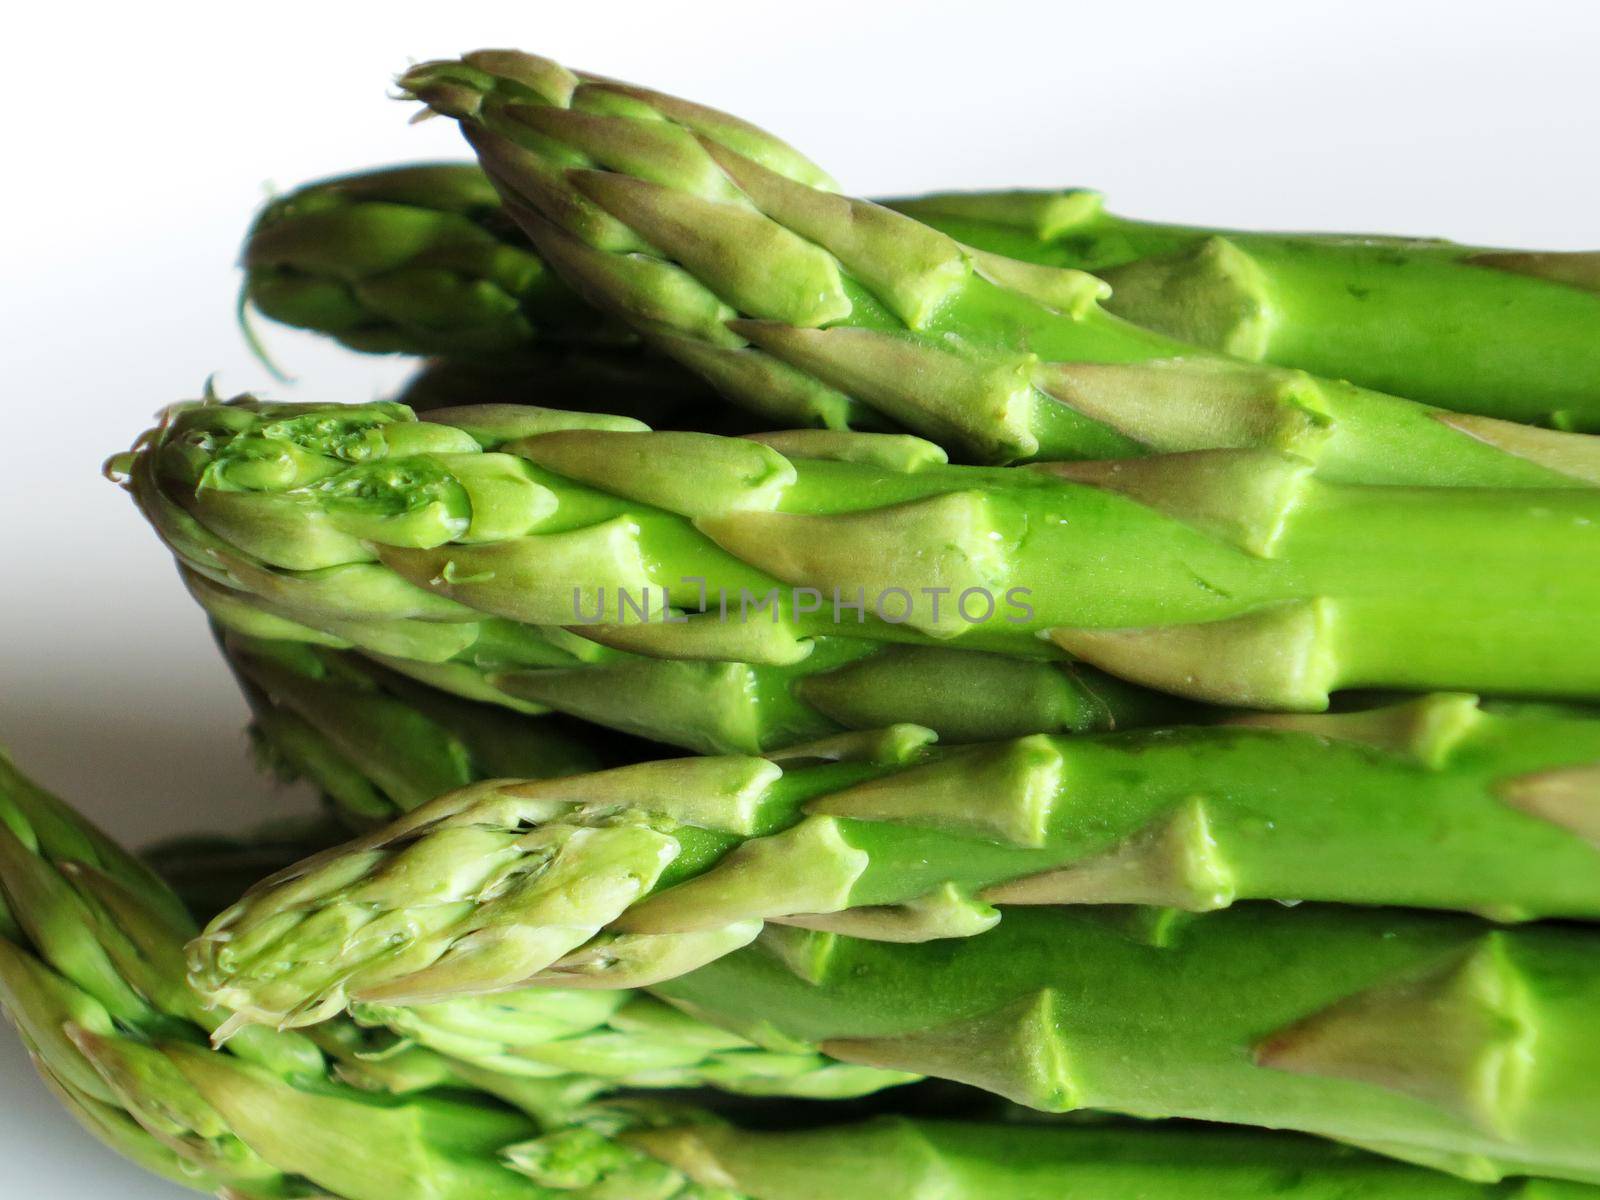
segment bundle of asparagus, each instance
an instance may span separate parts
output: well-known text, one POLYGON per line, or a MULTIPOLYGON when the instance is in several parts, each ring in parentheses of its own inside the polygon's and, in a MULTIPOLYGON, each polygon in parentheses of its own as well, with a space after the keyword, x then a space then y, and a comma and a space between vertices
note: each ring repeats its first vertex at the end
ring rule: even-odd
POLYGON ((7 765, 0 772, 0 994, 50 1084, 90 1130, 161 1175, 227 1196, 729 1198, 1281 1195, 1308 1199, 1600 1196, 1600 700, 1600 268, 1594 255, 1470 248, 1429 240, 1217 231, 1118 218, 1087 190, 853 200, 795 149, 725 113, 513 51, 485 51, 408 70, 401 91, 460 125, 479 163, 404 167, 313 184, 270 203, 246 238, 244 306, 364 350, 432 360, 398 401, 341 405, 208 399, 176 405, 111 464, 176 560, 249 701, 262 760, 320 790, 334 819, 244 837, 184 840, 150 856, 188 901, 7 765))

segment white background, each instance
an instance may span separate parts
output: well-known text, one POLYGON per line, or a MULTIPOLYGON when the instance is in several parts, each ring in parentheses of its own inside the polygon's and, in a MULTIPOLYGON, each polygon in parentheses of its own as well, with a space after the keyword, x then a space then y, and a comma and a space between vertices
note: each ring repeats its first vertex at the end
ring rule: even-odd
MULTIPOLYGON (((302 336, 269 330, 273 352, 302 382, 279 387, 249 355, 233 322, 236 244, 249 215, 269 189, 361 166, 463 153, 448 123, 407 126, 407 108, 385 97, 389 80, 411 60, 509 44, 733 110, 790 139, 856 192, 882 195, 956 186, 1095 185, 1125 214, 1202 223, 1373 230, 1552 248, 1589 248, 1600 240, 1599 5, 1584 0, 1227 2, 835 2, 403 2, 71 4, 58 1, 0 27, 5 52, 0 265, 0 737, 23 765, 124 838, 245 824, 307 800, 271 789, 252 772, 240 733, 245 714, 166 558, 123 494, 98 476, 103 457, 128 445, 159 405, 194 395, 213 371, 224 391, 261 389, 301 399, 366 400, 400 378, 402 364, 346 357, 302 336)), ((180 1194, 127 1168, 80 1134, 35 1081, 10 1030, 0 1029, 0 1194, 39 1200, 114 1195, 134 1200, 180 1194)))

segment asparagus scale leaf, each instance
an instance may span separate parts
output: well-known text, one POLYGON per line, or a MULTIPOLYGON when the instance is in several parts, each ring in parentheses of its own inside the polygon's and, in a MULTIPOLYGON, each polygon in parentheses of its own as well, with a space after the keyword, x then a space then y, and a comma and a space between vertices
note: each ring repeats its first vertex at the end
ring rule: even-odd
POLYGON ((1124 321, 1100 307, 1109 287, 1086 272, 1027 263, 972 249, 903 213, 838 194, 826 176, 787 145, 733 118, 640 88, 571 71, 533 55, 489 51, 412 67, 400 87, 436 112, 458 120, 507 208, 543 258, 594 306, 628 323, 654 348, 697 370, 722 393, 781 423, 866 428, 887 422, 928 436, 964 458, 984 462, 1127 458, 1161 452, 1228 449, 1290 451, 1316 463, 1323 477, 1342 482, 1571 488, 1600 481, 1600 440, 1444 410, 1297 372, 1227 358, 1124 321))

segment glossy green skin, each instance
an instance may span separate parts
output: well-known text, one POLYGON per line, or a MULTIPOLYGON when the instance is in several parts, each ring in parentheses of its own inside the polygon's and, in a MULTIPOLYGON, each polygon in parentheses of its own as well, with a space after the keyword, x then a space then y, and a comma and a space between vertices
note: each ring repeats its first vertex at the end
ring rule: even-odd
MULTIPOLYGON (((1223 619, 1259 606, 1314 595, 1333 597, 1349 626, 1343 684, 1424 689, 1443 684, 1450 660, 1464 654, 1486 673, 1471 685, 1462 674, 1450 685, 1488 691, 1525 691, 1513 678, 1543 676, 1560 693, 1584 675, 1577 694, 1600 695, 1600 665, 1583 663, 1594 611, 1584 578, 1600 560, 1596 504, 1590 493, 1351 487, 1310 480, 1271 557, 1254 556, 1121 496, 1005 468, 931 467, 912 475, 887 474, 849 463, 806 462, 780 511, 848 513, 970 489, 983 490, 1002 543, 1022 547, 1013 582, 1034 589, 1033 621, 1016 627, 1024 636, 1053 625, 1116 628, 1223 619), (1525 613, 1538 607, 1540 632, 1528 638, 1525 613)), ((1024 653, 1024 639, 980 626, 977 638, 990 647, 1024 653)), ((734 587, 768 582, 733 569, 734 587)))
MULTIPOLYGON (((887 202, 967 244, 1021 260, 1090 271, 1113 280, 1130 263, 1195 251, 1213 239, 1223 239, 1244 253, 1264 276, 1265 341, 1259 359, 1465 412, 1588 431, 1600 430, 1600 293, 1472 262, 1483 250, 1448 242, 1375 236, 1276 234, 1151 223, 1118 216, 1099 208, 1057 230, 1032 220, 1048 193, 998 193, 919 197, 887 202)), ((1122 305, 1114 293, 1107 306, 1132 321, 1149 325, 1153 314, 1134 304, 1122 305)))
MULTIPOLYGON (((1065 765, 1041 848, 887 821, 841 819, 841 836, 870 855, 870 863, 848 897, 852 906, 903 903, 949 882, 973 890, 1107 852, 1192 800, 1204 807, 1209 841, 1238 897, 1457 908, 1527 917, 1600 917, 1600 850, 1571 831, 1509 807, 1497 789, 1514 776, 1600 762, 1600 718, 1581 713, 1484 714, 1443 766, 1428 766, 1404 753, 1326 739, 1314 732, 1194 727, 1055 739, 1065 765)), ((827 794, 827 770, 797 785, 797 802, 827 794)), ((955 770, 972 755, 958 750, 944 755, 955 770)), ((978 773, 971 794, 994 796, 978 773)))
MULTIPOLYGON (((826 1047, 845 1058, 935 1069, 1044 1109, 1100 1108, 1148 1117, 1177 1116, 1295 1129, 1376 1147, 1485 1178, 1518 1173, 1600 1182, 1600 1095, 1592 1085, 1600 1065, 1592 1018, 1600 999, 1600 944, 1587 928, 1535 927, 1493 932, 1473 919, 1340 907, 1246 905, 1195 919, 1153 945, 1101 910, 1027 909, 1010 912, 996 928, 976 937, 900 945, 839 937, 823 954, 821 973, 806 980, 757 945, 652 990, 735 1029, 826 1047), (1385 1064, 1354 1061, 1345 1077, 1269 1069, 1253 1059, 1263 1039, 1349 996, 1485 950, 1502 955, 1528 1006, 1525 1017, 1536 1041, 1522 1087, 1496 1099, 1492 1126, 1459 1109, 1456 1092, 1474 1085, 1465 1063, 1442 1083, 1438 1101, 1362 1080, 1385 1064), (937 1054, 917 1051, 915 1037, 966 1020, 937 1054), (880 1049, 862 1055, 846 1039, 876 1039, 880 1049)), ((1443 1057, 1457 1049, 1446 1010, 1435 1017, 1443 1057)))

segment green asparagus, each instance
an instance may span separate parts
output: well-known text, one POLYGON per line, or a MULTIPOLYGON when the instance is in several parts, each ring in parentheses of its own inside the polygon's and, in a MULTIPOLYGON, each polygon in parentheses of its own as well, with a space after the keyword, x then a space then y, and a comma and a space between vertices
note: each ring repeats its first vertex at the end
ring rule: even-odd
POLYGON ((732 116, 513 51, 486 51, 407 70, 401 91, 461 126, 482 167, 408 167, 314 184, 268 205, 248 237, 240 313, 322 330, 355 349, 432 357, 400 403, 279 405, 248 398, 180 404, 109 465, 172 551, 250 702, 261 757, 323 790, 333 810, 238 838, 183 838, 135 859, 0 757, 0 1000, 49 1087, 87 1131, 164 1178, 235 1200, 1049 1200, 1064 1196, 1278 1195, 1293 1200, 1600 1200, 1600 707, 1600 492, 1600 257, 1369 238, 1231 232, 1125 220, 1083 190, 855 201, 795 150, 732 116), (649 743, 587 730, 572 717, 716 756, 664 761, 649 743))
POLYGON ((251 1020, 282 1026, 316 1023, 359 1001, 406 1005, 527 985, 651 986, 750 943, 768 922, 897 942, 974 936, 1001 922, 1001 907, 1052 905, 1156 905, 1197 913, 1252 899, 1454 908, 1507 918, 1600 916, 1600 825, 1594 813, 1600 717, 1543 706, 1482 707, 1472 696, 1439 695, 1373 710, 1318 716, 1243 716, 1230 725, 1114 735, 1032 738, 944 750, 913 725, 836 738, 770 758, 722 757, 655 761, 555 781, 487 782, 437 798, 393 825, 272 877, 218 917, 192 948, 191 965, 202 993, 251 1020))
POLYGON ((1600 1182, 1600 1047, 1593 1016, 1600 1004, 1600 939, 1590 927, 1550 925, 1498 928, 1468 917, 1308 904, 1294 910, 1256 903, 1191 919, 1137 923, 1116 911, 1058 906, 1019 909, 982 935, 906 945, 800 930, 730 955, 653 989, 691 1012, 789 1050, 819 1047, 841 1060, 958 1080, 1050 1112, 1090 1107, 1146 1117, 1182 1116, 1308 1131, 1483 1181, 1521 1173, 1600 1182))
MULTIPOLYGON (((883 202, 969 247, 1021 261, 1094 273, 1113 286, 1104 307, 1127 320, 1216 351, 1354 382, 1456 411, 1591 431, 1600 428, 1600 255, 1491 251, 1434 240, 1342 235, 1267 234, 1150 223, 1113 215, 1092 190, 1064 191, 951 193, 883 202)), ((268 316, 337 337, 357 349, 432 354, 483 364, 533 356, 584 329, 581 300, 558 291, 547 271, 514 255, 534 253, 477 167, 460 164, 378 170, 311 184, 268 205, 245 246, 246 297, 268 316)), ((661 426, 666 417, 647 405, 687 376, 663 361, 611 346, 605 352, 630 366, 609 380, 611 407, 661 426), (639 408, 619 408, 636 395, 639 408)), ((531 401, 565 408, 547 395, 536 383, 531 401)))
MULTIPOLYGON (((394 669, 450 692, 531 714, 553 708, 631 732, 711 753, 756 752, 850 728, 874 728, 898 720, 915 720, 956 741, 990 739, 1038 731, 1114 728, 1172 717, 1181 706, 1060 659, 1016 658, 935 646, 890 645, 828 636, 814 638, 811 651, 797 662, 696 662, 644 657, 548 628, 542 631, 489 618, 474 629, 409 625, 413 634, 459 641, 461 648, 443 660, 406 633, 404 622, 344 622, 311 630, 259 595, 245 603, 236 589, 190 573, 190 589, 218 622, 262 652, 276 641, 361 649, 394 669)), ((291 717, 277 720, 270 713, 259 722, 298 772, 317 776, 306 756, 328 757, 317 745, 327 739, 291 717)), ((380 774, 395 776, 392 767, 418 751, 383 744, 382 714, 375 707, 359 755, 380 774)), ((391 780, 406 807, 449 786, 437 767, 421 776, 420 787, 406 783, 414 762, 391 780)), ((389 813, 360 780, 322 780, 327 792, 357 808, 389 813)), ((152 509, 181 543, 186 518, 153 494, 152 509)), ((294 668, 302 679, 341 674, 335 667, 308 662, 294 668)), ((329 702, 313 693, 302 702, 318 705, 313 723, 330 719, 329 702)), ((354 736, 359 709, 340 706, 342 725, 354 736)), ((282 708, 292 714, 297 702, 284 699, 282 671, 276 670, 282 708)), ((502 761, 504 775, 543 773, 502 761)), ((264 672, 246 693, 260 697, 264 672)))
POLYGON ((827 176, 785 144, 733 118, 647 90, 572 72, 546 59, 504 50, 414 66, 400 86, 434 111, 458 120, 512 216, 545 260, 589 302, 631 324, 650 346, 700 372, 722 393, 781 423, 851 427, 896 422, 978 462, 1122 458, 1169 451, 1250 448, 1292 452, 1315 461, 1323 478, 1340 482, 1561 488, 1600 482, 1600 440, 1456 413, 1279 368, 1243 363, 1118 319, 1099 305, 1110 289, 1093 275, 976 251, 902 213, 834 193, 827 176))
POLYGON ((244 248, 245 302, 282 323, 320 330, 356 350, 486 358, 515 357, 537 341, 579 339, 621 343, 632 339, 580 302, 546 267, 502 212, 492 186, 480 174, 451 165, 423 165, 348 176, 303 188, 268 203, 256 220, 244 248))
MULTIPOLYGON (((1193 698, 1258 708, 1321 709, 1333 689, 1361 686, 1600 696, 1600 645, 1591 635, 1600 582, 1600 494, 1591 489, 1537 491, 1371 488, 1324 482, 1298 460, 1256 451, 1191 453, 1120 462, 1003 469, 949 466, 916 439, 815 431, 749 439, 641 431, 626 421, 522 407, 448 410, 419 422, 400 405, 296 406, 244 401, 179 405, 131 451, 110 463, 185 567, 211 590, 211 611, 226 625, 253 611, 255 635, 334 639, 461 683, 476 660, 549 665, 552 639, 576 656, 596 643, 633 654, 688 661, 699 675, 732 670, 740 694, 726 703, 716 689, 689 694, 696 722, 747 719, 754 707, 787 730, 816 737, 810 711, 786 694, 749 700, 740 664, 838 663, 889 643, 985 651, 1035 659, 1066 653, 1140 684, 1193 698)), ((648 714, 631 730, 690 745, 697 739, 647 726, 648 714)))
POLYGON ((1273 1195, 1295 1200, 1593 1200, 1590 1189, 1527 1181, 1513 1190, 1488 1188, 1308 1139, 1258 1132, 1224 1133, 1183 1126, 1039 1126, 884 1117, 862 1124, 790 1132, 741 1130, 682 1106, 593 1102, 594 1085, 579 1078, 544 1080, 468 1067, 420 1050, 372 1055, 349 1026, 323 1025, 312 1036, 241 1030, 223 1051, 204 1048, 209 1020, 167 972, 182 919, 169 892, 71 812, 0 763, 0 1000, 27 1040, 45 1080, 87 1130, 135 1163, 180 1185, 246 1200, 323 1196, 353 1200, 617 1200, 832 1200, 855 1195, 915 1200, 935 1189, 950 1200, 1045 1200, 1079 1191, 1181 1200, 1196 1193, 1273 1195))
MULTIPOLYGON (((398 1061, 415 1070, 414 1046, 427 1047, 454 1062, 505 1076, 550 1079, 586 1076, 609 1087, 622 1083, 632 1088, 709 1087, 736 1094, 838 1099, 857 1097, 916 1078, 827 1061, 812 1053, 787 1054, 763 1051, 742 1037, 688 1017, 645 994, 624 990, 536 990, 503 996, 459 999, 429 1006, 355 1005, 351 1013, 358 1025, 393 1036, 373 1037, 360 1046, 360 1059, 368 1064, 398 1061)), ((235 902, 248 885, 338 841, 322 823, 265 829, 248 839, 194 835, 170 841, 143 855, 194 911, 193 897, 207 917, 235 902)))
MULTIPOLYGON (((1289 873, 1284 863, 1240 849, 1252 832, 1312 876, 1336 877, 1342 838, 1328 836, 1324 860, 1291 848, 1294 829, 1316 823, 1291 802, 1273 807, 1242 794, 1237 824, 1228 815, 1229 794, 1168 803, 1165 821, 1133 816, 1075 872, 1038 781, 1018 782, 1009 796, 1043 795, 1031 824, 1040 847, 1025 867, 996 868, 1029 830, 1023 805, 1005 799, 977 810, 938 799, 979 793, 970 770, 941 783, 937 761, 911 771, 916 790, 884 792, 878 766, 908 739, 904 730, 850 749, 873 756, 787 771, 737 760, 695 759, 525 787, 486 784, 416 811, 388 831, 307 863, 249 894, 189 948, 192 977, 202 993, 238 1009, 237 1022, 311 1023, 352 1003, 402 1007, 524 985, 603 986, 642 982, 686 1011, 778 1052, 821 1051, 841 1061, 955 1080, 1049 1112, 1091 1107, 1146 1117, 1178 1116, 1301 1129, 1484 1180, 1521 1173, 1600 1182, 1600 1048, 1591 1031, 1600 995, 1600 946, 1592 929, 1554 925, 1501 929, 1474 918, 1377 908, 1243 904, 1208 914, 1084 903, 1108 898, 1214 907, 1219 892, 1250 893, 1251 862, 1289 873), (811 801, 806 819, 753 841, 729 832, 781 826, 785 781, 864 776, 866 780, 811 801)), ((1396 887, 1414 870, 1452 877, 1440 846, 1460 845, 1474 823, 1463 791, 1460 813, 1421 818, 1393 787, 1353 811, 1371 813, 1392 843, 1418 832, 1418 857, 1376 867, 1396 887)), ((1534 772, 1546 804, 1592 811, 1593 758, 1575 771, 1534 772)), ((1344 721, 1383 758, 1443 715, 1413 710, 1409 720, 1344 721)), ((1531 714, 1480 715, 1459 744, 1463 764, 1495 742, 1511 751, 1531 714)), ((1300 730, 1284 740, 1354 768, 1364 754, 1300 730)), ((1509 848, 1505 869, 1541 876, 1545 868, 1509 848)), ((1079 828, 1122 819, 1111 799, 1079 828)), ((1516 774, 1503 791, 1527 802, 1528 776, 1516 774)), ((1290 794, 1312 813, 1341 806, 1290 794)), ((1074 776, 1069 742, 1058 779, 1074 776)))
POLYGON ((1105 307, 1124 319, 1236 357, 1307 370, 1457 411, 1594 432, 1600 426, 1600 253, 1490 250, 1431 239, 1351 235, 1269 234, 1134 221, 1108 212, 1093 190, 1061 191, 945 194, 885 202, 969 246, 1029 262, 1090 271, 1112 286, 1105 307))

